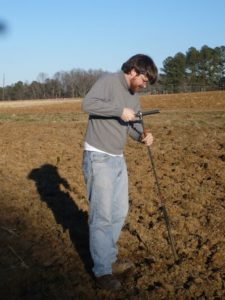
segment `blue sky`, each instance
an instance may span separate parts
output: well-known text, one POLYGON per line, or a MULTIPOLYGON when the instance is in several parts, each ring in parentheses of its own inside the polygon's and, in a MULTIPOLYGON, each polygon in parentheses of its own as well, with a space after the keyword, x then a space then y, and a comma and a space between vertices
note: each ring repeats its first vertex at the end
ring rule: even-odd
POLYGON ((38 0, 0 0, 0 21, 6 24, 8 30, 0 34, 0 87, 2 83, 2 78, 5 73, 5 85, 12 84, 20 80, 29 83, 37 79, 41 72, 46 73, 50 79, 57 71, 69 71, 74 68, 89 69, 100 69, 113 72, 119 70, 122 63, 131 56, 138 53, 150 54, 160 69, 164 60, 169 56, 173 56, 178 52, 185 52, 192 46, 200 49, 204 44, 212 48, 225 45, 225 0, 219 0, 139 0, 38 0))

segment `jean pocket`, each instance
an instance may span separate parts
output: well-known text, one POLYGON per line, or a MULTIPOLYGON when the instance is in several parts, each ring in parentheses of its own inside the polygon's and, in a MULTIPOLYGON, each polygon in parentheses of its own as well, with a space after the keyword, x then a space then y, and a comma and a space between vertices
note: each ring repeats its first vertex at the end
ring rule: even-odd
POLYGON ((93 152, 92 155, 92 162, 100 163, 104 163, 108 161, 110 157, 108 154, 97 152, 93 152))

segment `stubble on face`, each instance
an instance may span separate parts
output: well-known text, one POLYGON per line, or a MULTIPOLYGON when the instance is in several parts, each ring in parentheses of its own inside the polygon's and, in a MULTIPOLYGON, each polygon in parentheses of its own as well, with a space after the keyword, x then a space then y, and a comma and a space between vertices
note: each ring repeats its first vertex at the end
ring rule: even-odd
POLYGON ((133 68, 129 74, 125 74, 125 76, 129 86, 129 90, 133 93, 135 93, 144 88, 146 88, 147 82, 148 82, 148 78, 144 75, 142 74, 138 74, 133 68))
POLYGON ((136 75, 135 77, 130 80, 130 90, 134 93, 138 92, 142 87, 139 81, 139 80, 138 76, 140 75, 136 75))

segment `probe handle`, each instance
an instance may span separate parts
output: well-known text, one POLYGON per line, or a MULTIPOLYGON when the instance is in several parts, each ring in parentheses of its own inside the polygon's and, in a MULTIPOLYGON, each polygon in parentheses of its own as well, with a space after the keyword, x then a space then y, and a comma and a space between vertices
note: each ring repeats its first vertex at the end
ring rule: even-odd
POLYGON ((137 114, 135 114, 136 117, 140 117, 159 113, 161 112, 157 109, 156 110, 146 111, 141 112, 140 110, 137 114))

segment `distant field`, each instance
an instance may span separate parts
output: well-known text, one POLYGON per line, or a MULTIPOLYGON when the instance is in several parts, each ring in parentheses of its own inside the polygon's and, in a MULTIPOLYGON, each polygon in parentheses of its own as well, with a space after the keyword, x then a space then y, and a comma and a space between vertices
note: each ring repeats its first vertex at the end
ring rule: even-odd
MULTIPOLYGON (((142 101, 141 101, 143 108, 151 106, 153 108, 158 107, 162 109, 169 109, 169 110, 177 108, 182 109, 213 109, 213 110, 218 109, 224 110, 224 105, 225 91, 218 91, 214 92, 206 92, 186 94, 171 94, 147 95, 141 97, 142 101)), ((55 106, 59 108, 66 109, 72 105, 72 107, 81 108, 79 103, 83 100, 80 98, 75 98, 73 99, 57 99, 35 100, 28 100, 6 101, 0 101, 0 112, 6 109, 21 109, 21 111, 25 108, 33 107, 35 109, 48 106, 52 112, 55 106)))
POLYGON ((20 108, 32 106, 38 106, 49 105, 62 104, 68 103, 72 101, 78 101, 82 100, 79 98, 75 98, 77 99, 53 99, 27 100, 6 101, 0 101, 0 108, 9 108, 13 107, 14 108, 18 107, 20 108))
POLYGON ((130 208, 128 217, 119 242, 119 257, 132 259, 136 267, 121 278, 123 285, 121 290, 111 296, 97 289, 90 274, 91 262, 88 246, 88 232, 87 228, 88 206, 81 167, 83 151, 83 143, 88 116, 81 111, 81 99, 65 100, 47 100, 0 102, 0 246, 0 289, 2 299, 12 300, 17 299, 115 299, 224 299, 225 268, 224 262, 225 242, 225 92, 209 92, 205 93, 158 95, 143 96, 141 100, 142 110, 159 109, 161 114, 145 117, 145 123, 150 129, 154 137, 152 151, 163 194, 170 219, 180 263, 174 263, 163 218, 159 206, 159 201, 152 171, 145 146, 128 139, 125 151, 129 177, 129 188, 130 208))

